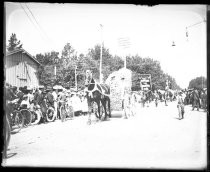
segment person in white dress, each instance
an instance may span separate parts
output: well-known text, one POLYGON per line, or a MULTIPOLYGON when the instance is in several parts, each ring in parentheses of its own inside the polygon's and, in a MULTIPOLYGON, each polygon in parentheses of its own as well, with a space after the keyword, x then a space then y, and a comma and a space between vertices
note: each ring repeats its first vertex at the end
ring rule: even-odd
POLYGON ((82 107, 80 98, 79 97, 77 94, 78 93, 74 93, 72 97, 71 98, 72 104, 74 111, 75 115, 79 113, 80 112, 82 108, 80 107, 82 107))
POLYGON ((81 104, 82 110, 82 112, 85 116, 88 112, 88 105, 87 98, 83 95, 85 94, 82 94, 81 98, 81 102, 82 106, 81 104))

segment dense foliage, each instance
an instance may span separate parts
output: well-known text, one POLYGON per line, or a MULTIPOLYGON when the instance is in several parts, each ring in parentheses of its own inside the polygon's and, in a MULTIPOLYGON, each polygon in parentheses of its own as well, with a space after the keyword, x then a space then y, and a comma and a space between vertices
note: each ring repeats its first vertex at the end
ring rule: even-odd
POLYGON ((189 83, 188 89, 189 87, 189 89, 194 88, 200 89, 203 88, 207 88, 207 79, 205 77, 201 76, 199 77, 194 78, 196 79, 192 79, 189 83))
MULTIPOLYGON (((100 45, 97 45, 93 48, 89 49, 87 55, 81 54, 77 55, 74 49, 68 42, 64 47, 62 53, 61 58, 58 57, 60 53, 56 52, 52 52, 43 54, 37 54, 36 57, 39 62, 43 64, 39 70, 39 75, 41 84, 46 85, 62 84, 65 87, 76 87, 76 82, 75 78, 77 77, 77 88, 84 88, 85 72, 88 69, 92 69, 95 79, 99 81, 100 52, 100 45), (54 74, 56 65, 56 77, 54 74)), ((127 68, 133 71, 132 78, 132 90, 140 90, 140 83, 139 74, 151 74, 152 82, 152 89, 164 89, 165 85, 166 77, 170 80, 172 84, 172 89, 178 89, 180 88, 176 83, 175 79, 169 75, 164 73, 162 70, 159 62, 150 58, 143 58, 137 55, 133 56, 127 56, 127 68)), ((111 73, 123 67, 124 63, 121 57, 117 56, 112 56, 107 48, 103 47, 102 65, 102 69, 103 81, 105 81, 111 73)))
MULTIPOLYGON (((70 43, 68 43, 63 47, 62 53, 59 58, 59 52, 54 51, 43 54, 36 54, 35 58, 42 64, 39 68, 37 74, 39 78, 40 84, 47 86, 50 85, 52 86, 58 84, 68 88, 71 87, 84 88, 85 72, 87 69, 91 69, 93 72, 93 77, 99 81, 100 56, 101 50, 101 45, 95 45, 95 47, 89 49, 88 54, 81 54, 77 55, 77 53, 70 43)), ((172 89, 180 89, 176 82, 174 78, 167 74, 162 71, 159 61, 155 60, 151 58, 143 58, 138 55, 133 56, 127 56, 127 68, 132 71, 132 90, 140 90, 140 83, 139 74, 151 74, 152 82, 152 89, 164 89, 165 85, 166 77, 170 80, 172 84, 172 89)), ((111 73, 118 70, 124 66, 124 62, 121 57, 111 55, 108 49, 103 46, 102 51, 102 77, 104 82, 111 73)), ((12 34, 9 41, 8 50, 11 50, 15 48, 21 48, 22 44, 17 39, 15 34, 12 34)), ((194 87, 194 80, 190 83, 190 87, 194 87)))

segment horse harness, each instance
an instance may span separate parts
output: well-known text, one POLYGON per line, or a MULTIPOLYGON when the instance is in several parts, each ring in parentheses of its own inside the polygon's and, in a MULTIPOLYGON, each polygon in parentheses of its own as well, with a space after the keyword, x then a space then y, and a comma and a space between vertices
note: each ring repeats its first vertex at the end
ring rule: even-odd
POLYGON ((106 90, 105 86, 104 88, 100 85, 102 84, 99 84, 95 82, 95 83, 89 83, 89 85, 93 85, 94 84, 94 86, 93 90, 87 90, 89 89, 86 90, 89 94, 90 97, 93 98, 93 93, 94 91, 98 91, 104 96, 108 96, 109 98, 110 94, 106 94, 105 91, 106 91, 105 88, 106 90))

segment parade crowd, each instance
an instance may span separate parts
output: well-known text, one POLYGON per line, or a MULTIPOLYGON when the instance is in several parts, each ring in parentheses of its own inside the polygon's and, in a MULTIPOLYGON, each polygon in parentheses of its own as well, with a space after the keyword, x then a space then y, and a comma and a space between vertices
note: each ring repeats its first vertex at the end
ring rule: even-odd
MULTIPOLYGON (((85 90, 78 91, 66 89, 61 86, 48 87, 40 86, 36 88, 28 87, 24 87, 16 88, 18 87, 6 84, 5 90, 6 94, 5 98, 6 100, 6 106, 5 110, 8 117, 11 122, 11 115, 17 108, 21 109, 28 109, 30 112, 36 112, 36 109, 39 109, 41 115, 39 123, 43 122, 44 123, 49 122, 47 115, 49 116, 48 111, 49 108, 53 109, 53 115, 54 117, 52 121, 61 119, 62 122, 66 120, 70 113, 72 113, 72 118, 73 116, 86 115, 88 112, 88 104, 86 95, 85 90), (66 114, 64 118, 62 117, 61 106, 64 105, 66 114)), ((166 107, 168 102, 177 100, 177 104, 179 119, 184 119, 184 106, 187 105, 192 104, 192 110, 202 108, 207 111, 207 89, 190 89, 186 90, 174 91, 168 88, 164 91, 162 90, 146 91, 132 92, 126 99, 126 93, 122 98, 124 103, 126 103, 124 107, 134 108, 137 106, 136 102, 141 103, 141 107, 148 106, 153 100, 157 108, 159 102, 165 102, 166 107), (129 101, 130 98, 134 101, 129 101)), ((30 119, 32 122, 34 117, 32 113, 32 119, 30 119)))
MULTIPOLYGON (((49 87, 40 86, 36 88, 28 87, 23 87, 17 88, 16 86, 12 86, 8 84, 7 83, 5 89, 6 95, 5 97, 6 101, 6 113, 9 119, 11 118, 10 115, 17 107, 21 109, 27 109, 32 112, 36 110, 36 109, 40 109, 41 113, 41 118, 40 122, 44 122, 43 123, 47 122, 47 111, 49 107, 53 108, 53 110, 54 120, 58 119, 62 119, 60 108, 63 105, 70 107, 73 114, 73 116, 85 115, 86 114, 88 110, 87 99, 86 99, 84 91, 73 91, 69 89, 66 89, 61 86, 49 87)), ((65 109, 66 111, 67 113, 67 109, 65 109)), ((66 118, 63 119, 66 120, 66 118)))

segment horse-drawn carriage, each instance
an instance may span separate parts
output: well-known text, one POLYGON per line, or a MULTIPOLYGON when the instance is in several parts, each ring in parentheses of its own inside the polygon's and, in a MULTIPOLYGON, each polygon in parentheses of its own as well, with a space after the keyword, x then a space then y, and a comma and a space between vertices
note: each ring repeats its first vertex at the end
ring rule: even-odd
POLYGON ((87 70, 86 73, 86 80, 85 82, 87 98, 88 107, 89 115, 88 124, 92 123, 91 122, 91 113, 93 113, 96 115, 97 119, 101 120, 102 118, 103 113, 104 115, 103 119, 106 120, 107 120, 108 116, 111 117, 110 100, 110 89, 108 85, 106 84, 99 83, 93 78, 92 73, 90 70, 87 70), (108 110, 109 114, 107 112, 108 110))
MULTIPOLYGON (((126 118, 129 114, 130 115, 134 114, 132 106, 134 106, 133 102, 136 98, 132 92, 131 89, 131 71, 127 69, 123 68, 118 71, 113 72, 108 78, 105 83, 99 83, 92 77, 92 73, 88 70, 86 73, 86 84, 87 90, 86 90, 88 97, 89 110, 89 114, 91 114, 91 112, 95 114, 97 119, 100 120, 107 120, 110 116, 111 118, 111 110, 113 114, 113 115, 118 114, 124 115, 126 118)), ((89 124, 90 122, 91 121, 89 117, 89 124)))

